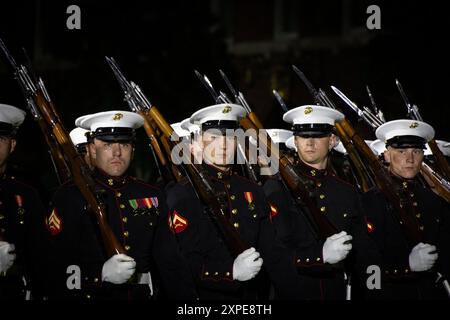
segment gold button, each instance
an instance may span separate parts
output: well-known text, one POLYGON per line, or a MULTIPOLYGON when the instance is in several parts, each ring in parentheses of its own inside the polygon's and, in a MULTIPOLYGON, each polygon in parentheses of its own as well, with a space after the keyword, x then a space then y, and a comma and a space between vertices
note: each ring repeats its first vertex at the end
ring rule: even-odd
POLYGON ((405 188, 409 187, 408 186, 407 182, 403 182, 403 187, 405 188))
POLYGON ((153 226, 153 223, 151 222, 148 223, 150 224, 148 225, 153 226))
POLYGON ((86 295, 86 298, 89 299, 92 297, 90 295, 86 295))
POLYGON ((0 220, 4 219, 5 218, 4 215, 0 215, 0 220))
POLYGON ((207 276, 209 275, 209 272, 205 272, 204 275, 207 276))
POLYGON ((315 176, 316 175, 316 171, 315 170, 311 170, 310 172, 312 176, 315 176))
POLYGON ((344 212, 343 217, 346 218, 348 214, 346 212, 345 214, 344 212))
POLYGON ((238 211, 235 207, 233 210, 232 208, 232 214, 236 215, 238 211))
POLYGON ((394 274, 397 274, 397 270, 394 270, 394 274))
POLYGON ((235 228, 239 228, 239 224, 236 222, 235 221, 234 226, 235 228))
POLYGON ((324 206, 323 205, 320 209, 321 212, 325 212, 326 211, 326 207, 324 206))
POLYGON ((116 197, 121 197, 122 194, 119 192, 117 192, 116 195, 116 197))
POLYGON ((235 200, 236 196, 235 198, 235 195, 231 195, 230 198, 231 200, 235 200))
POLYGON ((111 186, 114 184, 113 179, 108 179, 108 184, 111 186))
POLYGON ((24 224, 24 221, 22 220, 18 222, 22 225, 24 224))
POLYGON ((307 264, 310 260, 308 257, 306 260, 307 264))
POLYGON ((420 226, 421 227, 419 228, 422 232, 424 230, 424 226, 420 226))
POLYGON ((94 282, 96 283, 100 280, 98 278, 94 278, 94 282))
POLYGON ((405 269, 405 273, 408 273, 410 271, 407 269, 405 269))
POLYGON ((125 248, 125 250, 129 251, 131 247, 128 245, 126 245, 125 248))
POLYGON ((421 214, 419 212, 417 215, 416 213, 416 218, 421 218, 421 214))
POLYGON ((324 193, 323 195, 322 193, 319 197, 321 198, 319 199, 324 199, 325 197, 324 193))
POLYGON ((321 258, 319 257, 315 259, 317 260, 315 261, 320 262, 321 258))
POLYGON ((300 263, 301 260, 299 259, 297 259, 297 263, 300 263))
POLYGON ((215 276, 219 276, 217 275, 220 273, 216 272, 214 274, 215 276))
POLYGON ((129 235, 129 233, 130 232, 127 231, 123 232, 123 235, 126 237, 130 236, 129 235))
POLYGON ((257 218, 257 214, 255 214, 254 213, 253 218, 257 218))
POLYGON ((230 272, 226 272, 226 276, 230 276, 230 272))
POLYGON ((127 219, 128 221, 127 217, 123 217, 122 220, 124 223, 127 223, 127 219))
POLYGON ((125 206, 124 204, 120 204, 119 206, 122 210, 123 208, 124 210, 125 206))
POLYGON ((403 223, 403 221, 400 221, 401 226, 403 223))

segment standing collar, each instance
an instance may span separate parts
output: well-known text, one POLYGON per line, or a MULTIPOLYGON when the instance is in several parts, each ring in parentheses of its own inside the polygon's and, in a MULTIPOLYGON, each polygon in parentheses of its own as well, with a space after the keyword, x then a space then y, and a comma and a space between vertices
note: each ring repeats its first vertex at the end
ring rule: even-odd
POLYGON ((329 172, 328 168, 324 169, 317 169, 307 164, 300 159, 297 154, 295 158, 295 164, 301 173, 307 176, 311 177, 315 179, 320 179, 326 177, 324 176, 328 176, 329 172))
POLYGON ((233 172, 232 167, 228 168, 230 169, 226 171, 218 169, 218 168, 208 164, 204 164, 204 166, 205 170, 209 173, 211 177, 220 180, 226 180, 230 178, 232 176, 233 172))
POLYGON ((94 176, 96 180, 105 185, 111 188, 116 189, 126 185, 129 180, 129 175, 125 174, 119 177, 114 177, 109 175, 105 172, 99 168, 95 168, 94 171, 94 176))

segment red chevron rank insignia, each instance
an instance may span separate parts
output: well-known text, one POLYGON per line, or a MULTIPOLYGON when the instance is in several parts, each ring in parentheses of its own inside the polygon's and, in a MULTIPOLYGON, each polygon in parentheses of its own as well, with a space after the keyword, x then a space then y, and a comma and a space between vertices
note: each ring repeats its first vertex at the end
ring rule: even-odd
POLYGON ((171 213, 173 214, 169 214, 169 219, 168 224, 169 222, 169 227, 173 233, 180 233, 184 231, 188 226, 189 224, 187 219, 178 214, 176 210, 171 213))
POLYGON ((62 221, 56 211, 56 209, 55 207, 52 211, 52 212, 48 218, 46 220, 46 224, 47 228, 51 235, 56 235, 60 233, 62 229, 62 221))

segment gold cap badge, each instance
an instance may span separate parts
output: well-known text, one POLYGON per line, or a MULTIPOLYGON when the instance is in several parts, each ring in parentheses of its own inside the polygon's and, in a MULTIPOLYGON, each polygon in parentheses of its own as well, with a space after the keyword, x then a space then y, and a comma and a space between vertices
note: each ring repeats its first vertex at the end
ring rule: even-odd
POLYGON ((231 106, 227 106, 229 105, 225 106, 223 110, 222 109, 222 113, 226 114, 227 113, 231 112, 232 109, 231 106))
POLYGON ((119 113, 116 113, 113 117, 113 121, 118 121, 122 119, 123 118, 123 114, 119 113))
POLYGON ((420 125, 416 122, 415 122, 411 123, 411 125, 409 127, 409 128, 414 129, 418 127, 420 125))
POLYGON ((313 112, 313 108, 308 106, 308 107, 305 108, 304 113, 305 115, 309 114, 313 112))

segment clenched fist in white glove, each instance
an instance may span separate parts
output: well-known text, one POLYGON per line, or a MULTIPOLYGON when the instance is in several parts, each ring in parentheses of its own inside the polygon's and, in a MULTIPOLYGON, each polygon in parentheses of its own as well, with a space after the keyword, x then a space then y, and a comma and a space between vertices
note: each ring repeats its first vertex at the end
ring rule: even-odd
POLYGON ((253 247, 244 251, 235 258, 233 265, 233 279, 240 281, 246 281, 251 279, 255 277, 260 270, 263 263, 263 259, 259 256, 261 255, 253 247))
POLYGON ((122 284, 128 281, 131 277, 135 271, 136 263, 134 259, 124 254, 116 254, 104 263, 102 270, 102 280, 116 284, 122 284))
POLYGON ((16 255, 12 252, 16 249, 14 245, 4 241, 0 241, 0 274, 2 273, 6 273, 8 269, 12 266, 16 258, 16 255))
POLYGON ((429 244, 419 243, 412 249, 409 258, 409 265, 411 270, 417 272, 425 271, 431 269, 438 257, 438 253, 436 251, 436 247, 429 244))
POLYGON ((334 264, 339 262, 346 258, 349 252, 352 248, 352 243, 345 243, 352 240, 352 236, 347 234, 344 230, 342 232, 333 235, 327 238, 324 244, 322 249, 323 259, 324 263, 334 264))

